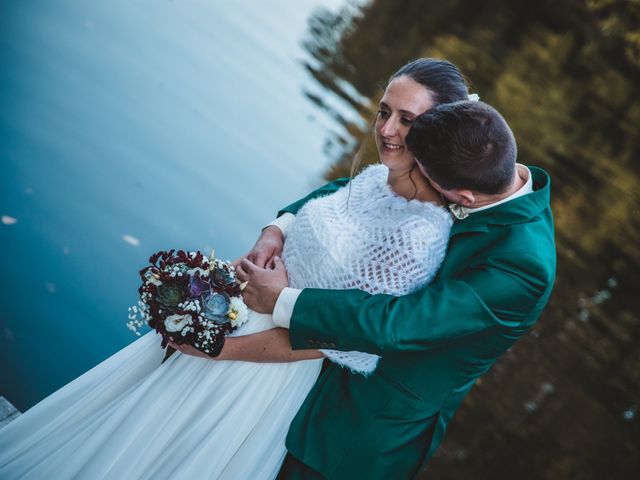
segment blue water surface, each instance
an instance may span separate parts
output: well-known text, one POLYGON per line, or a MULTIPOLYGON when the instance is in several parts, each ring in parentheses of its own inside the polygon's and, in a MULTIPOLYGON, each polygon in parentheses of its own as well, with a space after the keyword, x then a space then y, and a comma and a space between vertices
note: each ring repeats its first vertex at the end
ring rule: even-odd
MULTIPOLYGON (((219 257, 232 259, 249 250, 262 226, 282 207, 321 183, 329 161, 321 151, 327 126, 302 93, 311 81, 299 62, 305 56, 300 43, 317 0, 257 2, 114 0, 108 2, 15 0, 3 2, 0 35, 0 160, 1 164, 0 225, 2 287, 0 291, 0 392, 22 411, 136 338, 125 326, 128 306, 137 301, 138 270, 155 250, 173 247, 208 250, 214 246, 219 257)), ((342 1, 322 2, 325 7, 342 1)))

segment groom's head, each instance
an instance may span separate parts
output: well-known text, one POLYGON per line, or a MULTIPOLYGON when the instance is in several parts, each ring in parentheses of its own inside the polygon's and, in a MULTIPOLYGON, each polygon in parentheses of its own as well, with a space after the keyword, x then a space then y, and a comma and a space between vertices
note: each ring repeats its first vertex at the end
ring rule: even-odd
POLYGON ((516 159, 517 151, 515 139, 511 130, 504 119, 494 108, 483 102, 463 101, 436 106, 415 119, 405 142, 414 155, 423 172, 431 181, 433 185, 451 201, 472 207, 479 198, 499 196, 508 191, 513 184, 516 173, 516 159))

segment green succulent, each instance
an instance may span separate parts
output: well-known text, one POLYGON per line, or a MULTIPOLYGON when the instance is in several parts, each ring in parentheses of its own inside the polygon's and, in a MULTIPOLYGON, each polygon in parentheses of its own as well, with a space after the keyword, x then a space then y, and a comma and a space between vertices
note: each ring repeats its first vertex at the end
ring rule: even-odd
POLYGON ((182 302, 187 296, 187 290, 186 286, 182 284, 171 283, 169 284, 163 284, 158 287, 157 292, 156 301, 160 309, 170 312, 174 312, 177 308, 178 303, 182 302))
POLYGON ((230 284, 235 281, 233 274, 229 270, 224 268, 217 267, 213 270, 212 275, 213 279, 216 285, 220 285, 222 286, 230 284))

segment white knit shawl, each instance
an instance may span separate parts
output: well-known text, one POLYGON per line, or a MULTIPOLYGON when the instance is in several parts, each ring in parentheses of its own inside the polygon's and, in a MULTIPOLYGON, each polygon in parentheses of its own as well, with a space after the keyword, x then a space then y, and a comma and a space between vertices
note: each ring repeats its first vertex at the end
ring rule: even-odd
MULTIPOLYGON (((389 169, 383 165, 375 165, 367 168, 351 180, 350 184, 327 196, 311 200, 300 209, 292 226, 288 229, 284 248, 283 257, 288 273, 290 286, 295 288, 358 289, 374 294, 380 293, 401 296, 415 291, 432 280, 444 257, 452 221, 450 214, 445 209, 430 202, 408 201, 393 192, 387 182, 389 169)), ((361 352, 344 352, 333 350, 323 350, 323 354, 331 360, 356 372, 367 375, 375 370, 379 356, 361 352)))

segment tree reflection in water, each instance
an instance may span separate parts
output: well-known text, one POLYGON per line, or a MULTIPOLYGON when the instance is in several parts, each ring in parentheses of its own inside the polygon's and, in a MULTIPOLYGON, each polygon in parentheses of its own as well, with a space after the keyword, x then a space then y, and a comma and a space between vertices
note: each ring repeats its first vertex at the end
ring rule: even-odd
MULTIPOLYGON (((335 162, 326 178, 348 176, 351 160, 375 114, 379 98, 389 75, 407 61, 422 56, 446 58, 458 65, 470 81, 471 89, 504 114, 518 138, 520 163, 539 165, 551 172, 558 252, 558 278, 550 305, 537 326, 499 361, 467 398, 452 424, 447 438, 422 478, 453 479, 469 478, 572 479, 629 479, 640 473, 640 347, 640 297, 636 292, 640 259, 639 241, 640 75, 640 1, 472 1, 460 2, 375 0, 362 6, 351 4, 336 14, 319 9, 310 20, 305 46, 310 55, 304 64, 320 88, 306 95, 333 119, 325 148, 335 162)), ((370 162, 376 159, 373 142, 369 138, 365 158, 370 162)))

